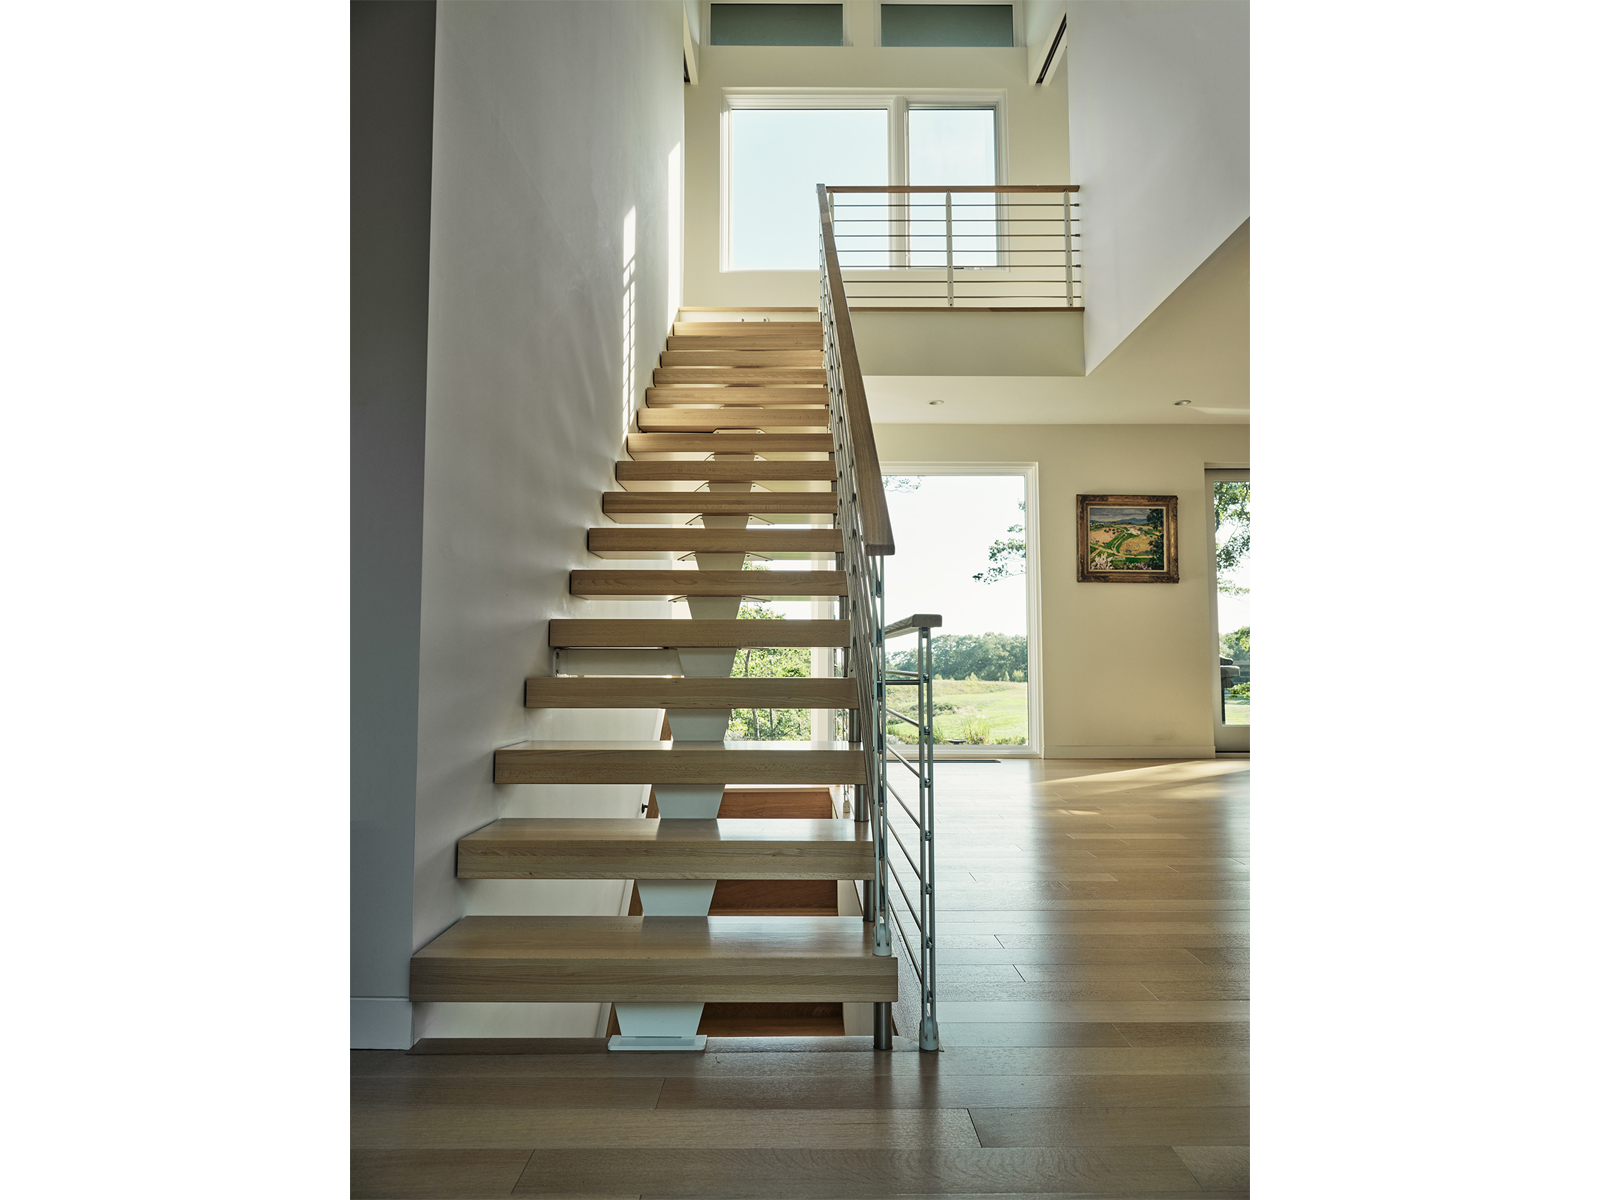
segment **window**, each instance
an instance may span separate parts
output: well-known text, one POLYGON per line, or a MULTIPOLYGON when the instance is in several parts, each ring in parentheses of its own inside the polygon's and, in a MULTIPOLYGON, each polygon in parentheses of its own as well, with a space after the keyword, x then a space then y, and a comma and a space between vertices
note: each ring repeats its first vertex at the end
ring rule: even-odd
POLYGON ((818 208, 816 185, 821 182, 856 185, 879 185, 887 182, 888 114, 884 109, 814 109, 744 109, 731 112, 730 196, 732 215, 730 268, 734 270, 817 270, 818 208))
POLYGON ((1013 47, 1012 5, 988 4, 951 5, 883 3, 881 7, 881 45, 886 47, 1013 47))
MULTIPOLYGON (((993 186, 996 182, 995 110, 984 108, 914 107, 908 111, 908 184, 993 186)), ((952 254, 955 267, 993 267, 999 264, 995 198, 971 193, 951 197, 952 254)), ((910 266, 943 268, 946 264, 943 197, 911 195, 910 266)))
POLYGON ((843 46, 843 19, 842 4, 761 4, 713 3, 711 7, 710 44, 736 46, 843 46))
MULTIPOLYGON (((817 261, 817 185, 997 185, 1003 178, 1003 98, 997 94, 967 92, 842 94, 741 92, 729 91, 723 138, 723 271, 816 271, 817 261)), ((836 197, 835 206, 849 205, 850 232, 837 231, 841 266, 846 270, 912 266, 944 270, 946 263, 944 198, 930 195, 859 193, 836 197)), ((1001 249, 994 197, 971 193, 953 198, 955 266, 968 268, 999 266, 1001 249)))

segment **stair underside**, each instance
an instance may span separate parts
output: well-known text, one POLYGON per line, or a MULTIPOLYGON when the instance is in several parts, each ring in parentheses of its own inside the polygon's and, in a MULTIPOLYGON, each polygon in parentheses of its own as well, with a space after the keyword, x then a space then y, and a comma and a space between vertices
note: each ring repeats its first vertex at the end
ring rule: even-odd
POLYGON ((416 953, 411 960, 410 998, 417 1002, 647 1002, 686 1001, 753 1002, 892 1002, 898 998, 897 959, 873 956, 871 934, 856 917, 516 917, 467 916, 416 953))
POLYGON ((630 455, 641 453, 709 453, 764 454, 775 452, 794 452, 831 453, 835 447, 830 433, 727 433, 630 433, 627 437, 627 445, 630 455))
POLYGON ((875 873, 871 837, 851 820, 743 820, 535 818, 499 820, 458 841, 457 878, 677 879, 828 880, 869 878, 875 873))
POLYGON ((672 570, 575 570, 571 572, 570 594, 582 598, 612 598, 659 599, 684 596, 799 598, 843 596, 847 594, 844 572, 821 570, 767 571, 672 570))
POLYGON ((807 677, 750 678, 578 677, 529 677, 525 684, 525 706, 531 708, 707 708, 712 709, 761 708, 805 708, 826 709, 855 708, 857 704, 856 681, 847 678, 807 677))
POLYGON ((658 741, 539 741, 498 748, 494 757, 494 782, 498 784, 543 783, 642 783, 657 784, 774 783, 849 784, 866 782, 864 756, 859 745, 835 741, 736 741, 714 742, 658 741))
POLYGON ((775 648, 848 647, 851 641, 848 620, 667 620, 585 619, 557 618, 549 621, 549 645, 555 648, 775 648))
POLYGON ((671 527, 623 525, 590 529, 588 537, 588 551, 596 556, 626 558, 641 554, 751 553, 771 557, 793 557, 821 553, 840 553, 844 547, 840 530, 807 528, 787 529, 760 528, 749 530, 722 530, 693 527, 671 527))

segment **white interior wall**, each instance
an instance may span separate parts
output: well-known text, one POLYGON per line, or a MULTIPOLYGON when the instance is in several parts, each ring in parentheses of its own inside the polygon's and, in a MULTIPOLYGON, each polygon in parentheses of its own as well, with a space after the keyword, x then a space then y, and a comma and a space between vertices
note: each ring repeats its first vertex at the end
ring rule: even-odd
MULTIPOLYGON (((1210 614, 1211 575, 1206 552, 1206 524, 1210 513, 1204 474, 1206 466, 1248 464, 1248 427, 1240 425, 1199 427, 1094 425, 875 425, 877 448, 883 462, 1038 462, 1039 470, 1038 543, 1040 550, 1043 749, 1046 757, 1210 757, 1214 751, 1210 614), (1076 496, 1080 494, 1154 494, 1178 496, 1178 584, 1079 583, 1076 578, 1076 496)), ((916 606, 937 611, 936 597, 916 606)))
POLYGON ((1082 189, 1086 370, 1091 372, 1249 216, 1249 7, 1245 0, 1078 0, 1068 5, 1065 76, 1074 180, 1082 189))
MULTIPOLYGON (((501 816, 638 815, 640 787, 494 786, 493 750, 529 738, 653 738, 660 712, 531 711, 521 707, 523 678, 550 672, 546 622, 553 616, 669 616, 668 604, 576 601, 568 594, 568 570, 588 565, 585 530, 601 522, 600 493, 613 486, 613 464, 672 316, 671 165, 682 142, 682 9, 666 3, 481 3, 458 0, 439 7, 436 94, 413 937, 419 947, 466 913, 617 914, 623 886, 615 881, 458 881, 453 877, 456 839, 501 816)), ((599 1005, 416 1005, 413 1036, 594 1036, 599 1005)))
POLYGON ((745 47, 701 45, 699 56, 699 85, 685 88, 686 250, 685 303, 700 306, 817 305, 817 272, 721 272, 719 268, 720 124, 724 88, 943 89, 960 88, 1006 92, 1007 149, 1006 183, 1070 183, 1067 140, 1066 93, 1059 80, 1054 86, 1030 87, 1026 77, 1028 47, 1020 43, 1013 48, 877 47, 876 4, 845 0, 847 37, 856 44, 842 47, 745 47))

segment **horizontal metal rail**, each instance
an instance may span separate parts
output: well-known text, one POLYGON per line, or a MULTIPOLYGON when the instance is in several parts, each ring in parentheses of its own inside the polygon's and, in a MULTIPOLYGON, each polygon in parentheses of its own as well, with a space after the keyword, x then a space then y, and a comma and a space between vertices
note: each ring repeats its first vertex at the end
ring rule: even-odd
POLYGON ((1079 205, 1077 185, 857 185, 824 188, 832 241, 847 301, 902 301, 912 306, 1081 310, 1084 302, 1079 205), (912 289, 901 293, 884 287, 912 289))

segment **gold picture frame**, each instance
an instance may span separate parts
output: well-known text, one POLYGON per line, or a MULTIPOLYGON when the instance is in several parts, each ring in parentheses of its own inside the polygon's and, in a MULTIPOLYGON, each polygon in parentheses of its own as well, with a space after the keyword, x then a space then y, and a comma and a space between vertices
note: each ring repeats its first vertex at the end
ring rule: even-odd
POLYGON ((1179 580, 1177 550, 1177 498, 1173 496, 1129 495, 1079 495, 1078 500, 1078 581, 1118 583, 1175 583, 1179 580))

